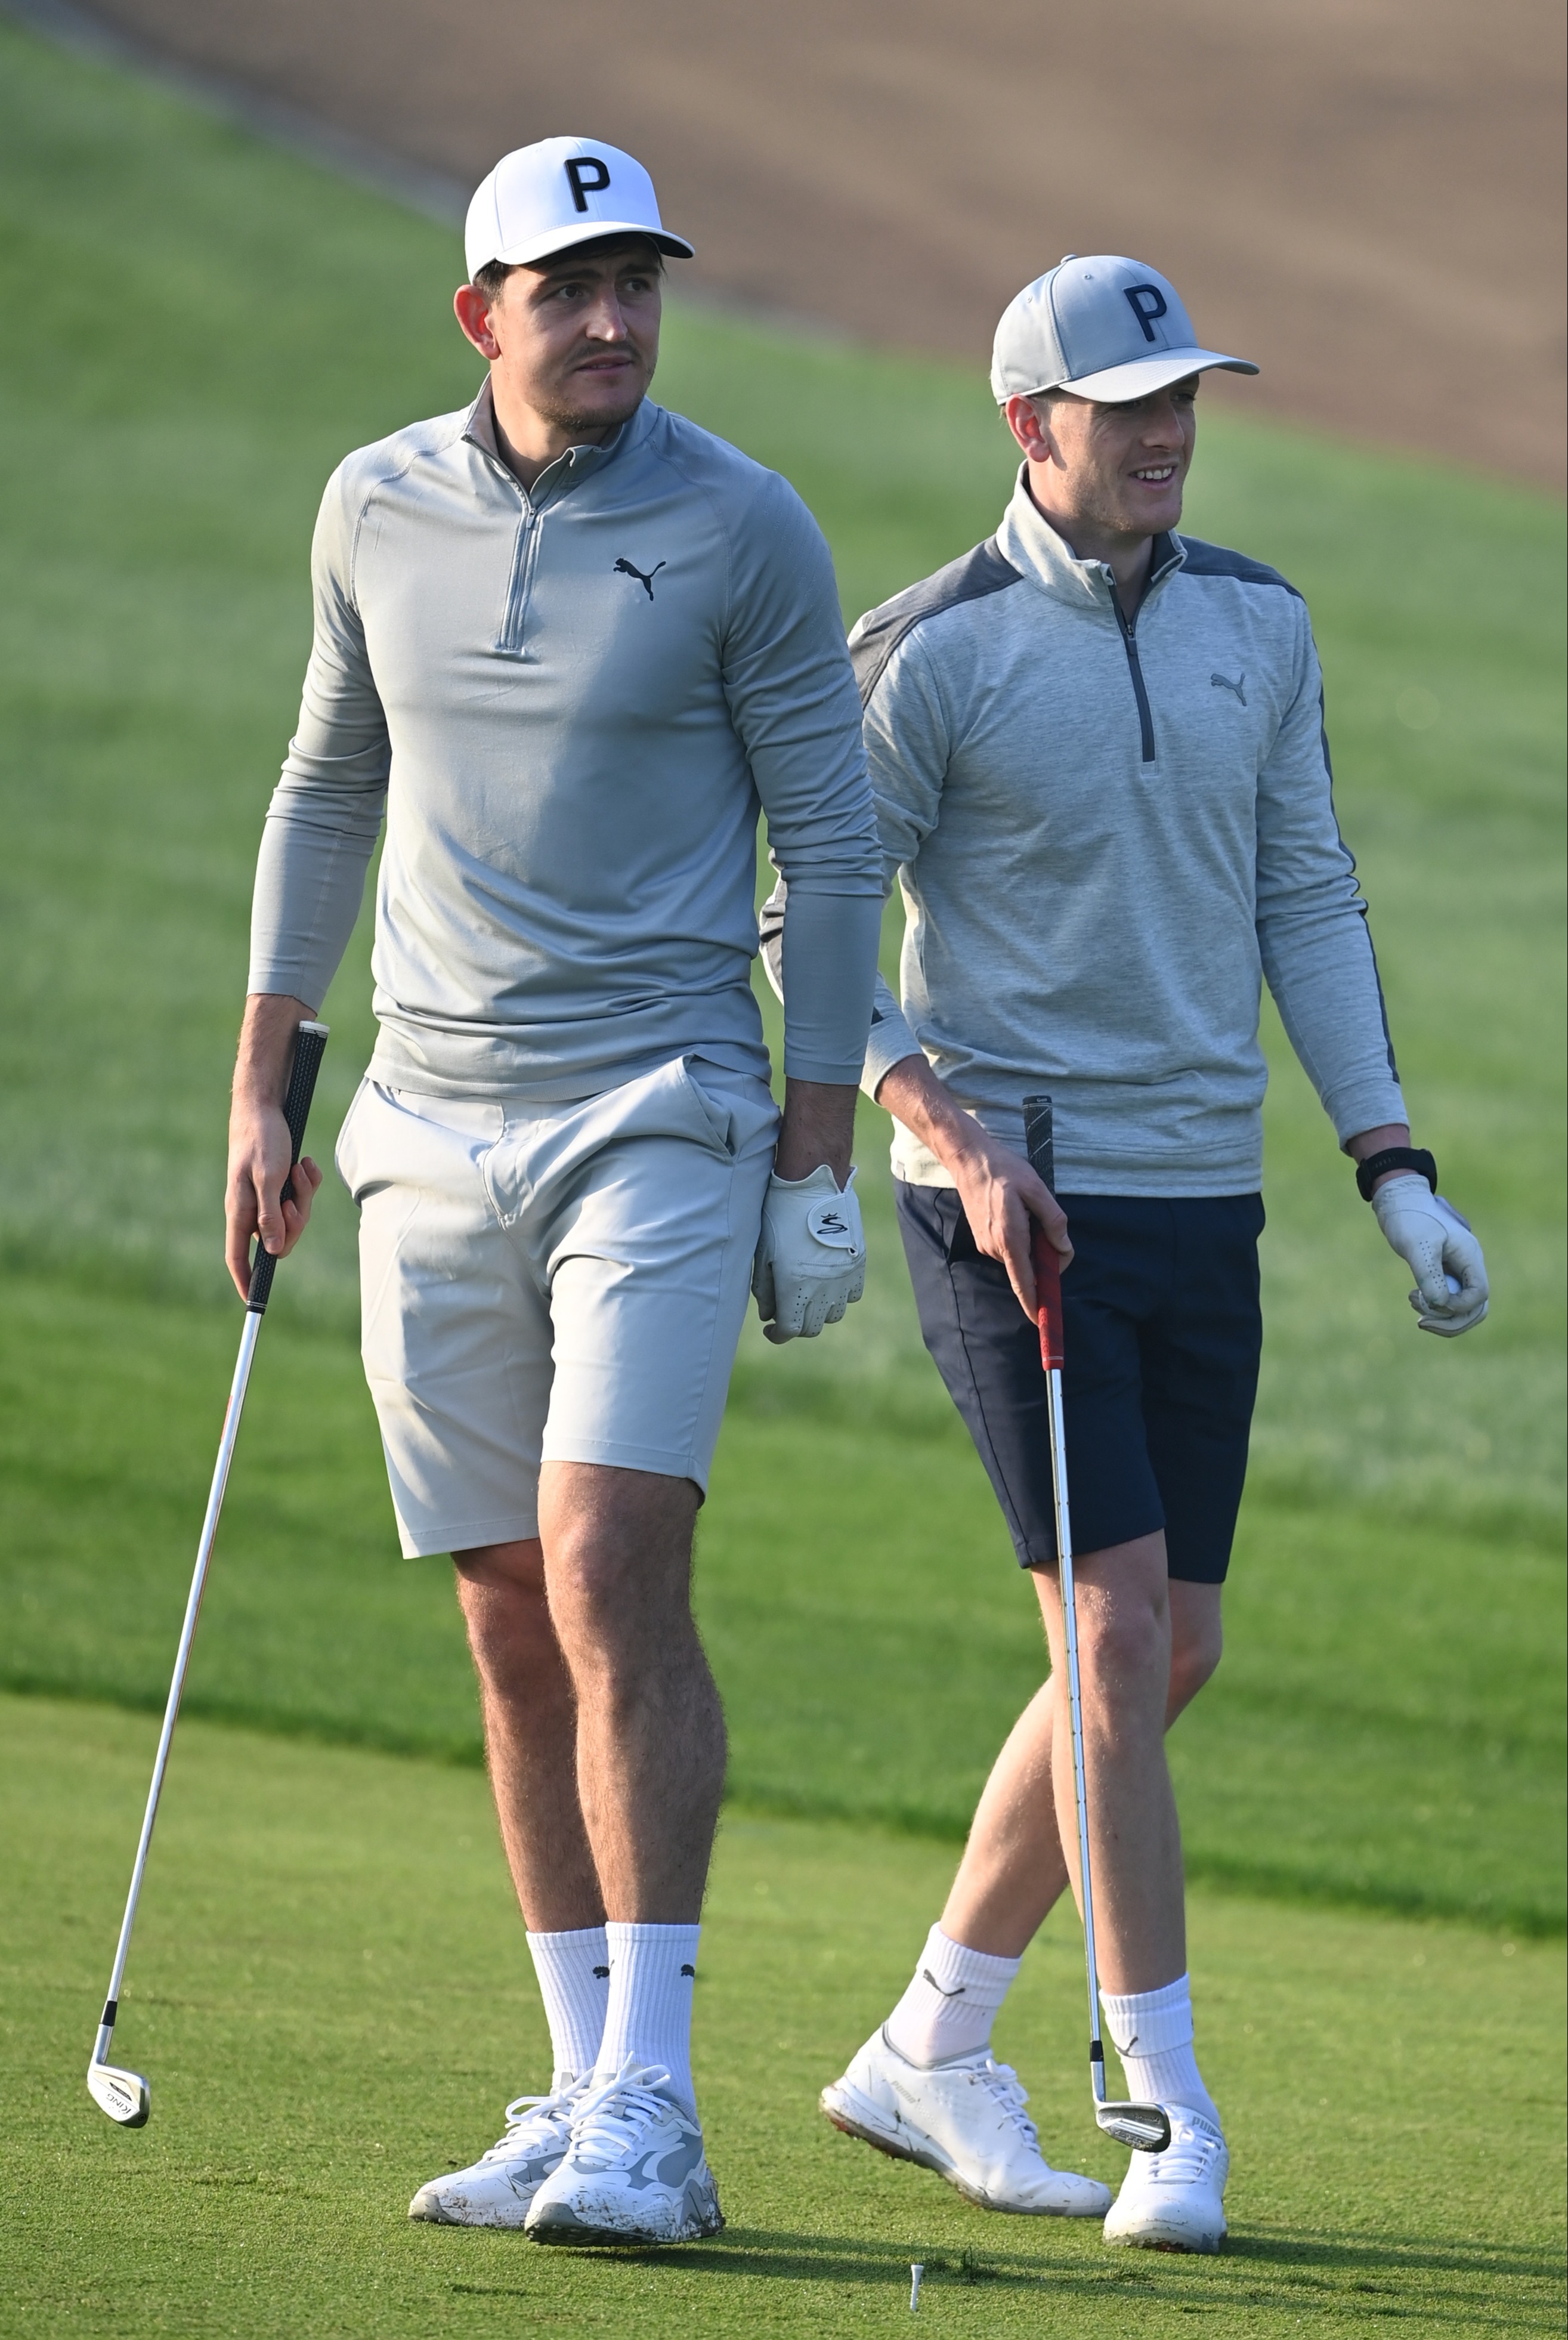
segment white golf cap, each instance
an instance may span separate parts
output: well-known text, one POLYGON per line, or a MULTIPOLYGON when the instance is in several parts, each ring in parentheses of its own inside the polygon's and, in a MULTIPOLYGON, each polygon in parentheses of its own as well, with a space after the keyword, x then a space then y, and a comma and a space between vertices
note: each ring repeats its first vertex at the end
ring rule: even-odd
POLYGON ((1100 403, 1127 402, 1203 370, 1215 367, 1255 375, 1259 368, 1251 362, 1199 346, 1175 286, 1156 272, 1125 255, 1069 256, 1017 294, 1001 317, 995 338, 991 381, 997 402, 1060 388, 1100 403))
POLYGON ((651 180, 646 170, 628 154, 592 139, 560 136, 539 142, 506 154, 475 191, 465 223, 465 253, 470 279, 491 261, 509 265, 535 264, 579 243, 615 234, 644 234, 668 254, 694 257, 690 243, 663 228, 651 180))

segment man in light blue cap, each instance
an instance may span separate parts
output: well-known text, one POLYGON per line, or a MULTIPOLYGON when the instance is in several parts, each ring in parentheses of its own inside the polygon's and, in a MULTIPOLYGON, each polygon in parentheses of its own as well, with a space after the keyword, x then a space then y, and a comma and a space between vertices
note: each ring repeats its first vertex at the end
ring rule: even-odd
MULTIPOLYGON (((901 885, 908 915, 899 1000, 880 982, 862 1086, 892 1113, 899 1216, 926 1341, 974 1438, 1042 1609, 1053 1667, 994 1766, 954 1886, 902 1999, 821 2100, 834 2124, 1003 2211, 1106 2216, 1107 2243, 1212 2253, 1225 2234, 1226 2136, 1194 2055, 1179 1831, 1162 1737, 1219 1662, 1222 1590, 1244 1479, 1261 1342, 1256 1243, 1263 1225, 1259 1005, 1265 979, 1386 1238, 1412 1270, 1422 1329, 1453 1336, 1485 1315, 1485 1268, 1474 1235, 1439 1195, 1432 1155, 1412 1149, 1363 899, 1334 811, 1317 658, 1303 600, 1274 570, 1177 533, 1202 372, 1256 367, 1200 344, 1173 285, 1136 260, 1069 257, 1017 296, 997 332, 992 388, 1025 460, 997 537, 862 620, 851 635, 888 882, 901 885), (1047 2164, 1015 2075, 990 2055, 991 2025, 1028 1942, 1076 1870, 1076 1836, 1044 1376, 1034 1321, 1033 1224, 1072 1264, 1063 1282, 1068 1475, 1072 1488, 1093 1873, 1107 2023, 1134 2098, 1166 2106, 1173 2139, 1163 2154, 1135 2154, 1119 2195, 1047 2164), (1049 1194, 1024 1157, 1022 1099, 1038 1090, 1055 1097, 1057 1194, 1049 1194)), ((786 897, 780 887, 764 917, 765 948, 786 897)))

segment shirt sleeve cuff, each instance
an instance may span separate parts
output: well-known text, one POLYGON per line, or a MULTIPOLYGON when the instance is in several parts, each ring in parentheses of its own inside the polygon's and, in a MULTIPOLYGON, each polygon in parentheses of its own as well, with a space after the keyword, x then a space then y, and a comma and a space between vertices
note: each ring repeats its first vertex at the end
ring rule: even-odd
POLYGON ((864 1092, 874 1099, 878 1085, 894 1065, 913 1056, 925 1056, 898 1001, 885 979, 878 973, 874 989, 871 1027, 859 1084, 864 1092))
POLYGON ((1409 1125, 1408 1110, 1398 1086, 1383 1083, 1377 1086, 1325 1100, 1342 1149, 1349 1139, 1367 1130, 1391 1125, 1409 1125))

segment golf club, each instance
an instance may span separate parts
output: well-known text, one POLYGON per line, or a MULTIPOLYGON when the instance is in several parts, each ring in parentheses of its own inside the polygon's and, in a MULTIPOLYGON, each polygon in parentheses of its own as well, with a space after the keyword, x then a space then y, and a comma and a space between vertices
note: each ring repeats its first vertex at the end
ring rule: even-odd
MULTIPOLYGON (((109 2118, 128 2128, 146 2124, 152 2108, 148 2082, 143 2075, 108 2063, 131 1936, 207 1574, 262 1319, 268 1304, 277 1259, 262 1248, 258 1236, 246 1303, 246 1314, 167 1700, 107 1995, 87 2076, 89 2092, 109 2118)), ((316 1079, 328 1036, 326 1025, 303 1020, 299 1024, 283 1109, 292 1139, 291 1164, 298 1163, 316 1079)), ((292 1179, 284 1181, 283 1199, 293 1199, 292 1179)))
MULTIPOLYGON (((1033 1254, 1042 1363, 1047 1375, 1049 1429, 1067 1670, 1090 2025, 1090 2077, 1097 2124, 1101 2130, 1134 2150, 1159 2153, 1170 2144, 1171 2129, 1166 2109, 1158 2104, 1107 2100, 1101 2031, 1084 1751, 1062 1384, 1064 1336, 1059 1255, 1037 1221, 1033 1230, 1033 1254)), ((1054 1120, 1051 1096, 1037 1094, 1023 1099, 1027 1152, 1031 1165, 1048 1189, 1055 1194, 1054 1120)))

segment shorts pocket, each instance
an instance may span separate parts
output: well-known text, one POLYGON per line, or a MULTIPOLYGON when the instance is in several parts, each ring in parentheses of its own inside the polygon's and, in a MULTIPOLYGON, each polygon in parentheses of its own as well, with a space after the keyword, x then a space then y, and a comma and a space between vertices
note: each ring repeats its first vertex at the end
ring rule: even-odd
POLYGON ((933 1189, 935 1216, 941 1236, 945 1255, 949 1264, 978 1261, 981 1256, 961 1199, 956 1189, 933 1189))
POLYGON ((734 1160, 736 1150, 733 1115, 727 1103, 709 1093, 696 1076, 693 1058, 687 1057, 680 1060, 680 1071, 684 1083, 698 1108, 714 1147, 728 1159, 734 1160))
POLYGON ((362 1078, 339 1131, 334 1150, 334 1165, 341 1179, 357 1204, 358 1198, 358 1156, 355 1143, 355 1126, 361 1118, 361 1107, 373 1085, 367 1075, 362 1078))

